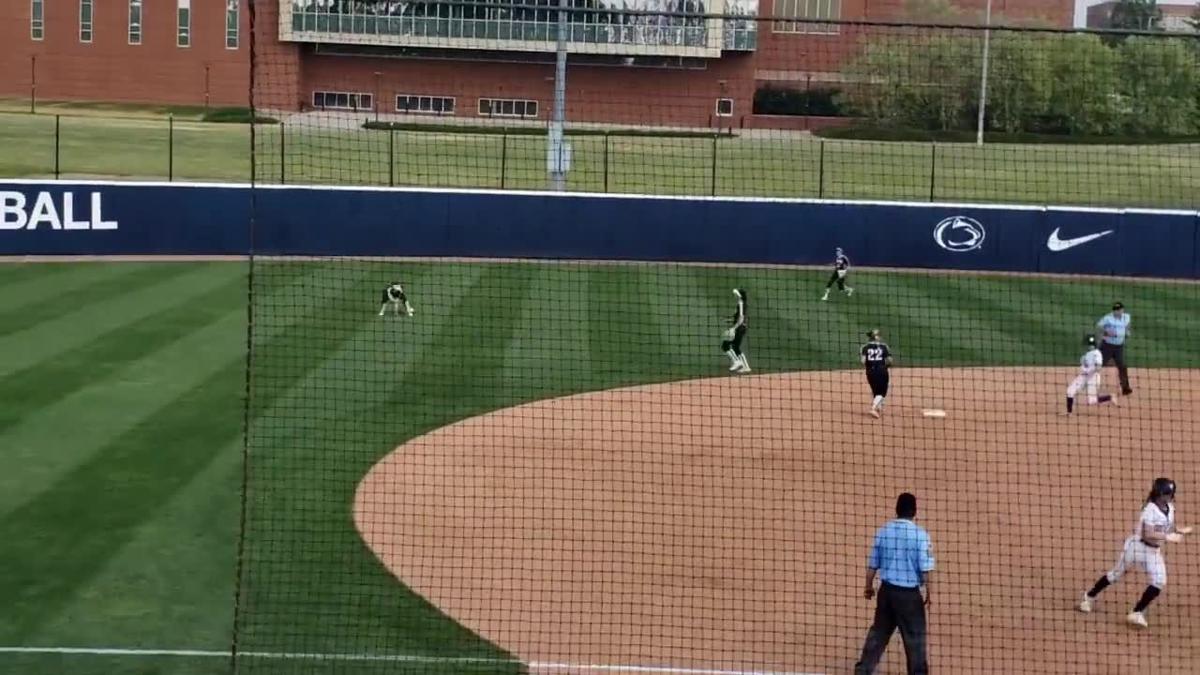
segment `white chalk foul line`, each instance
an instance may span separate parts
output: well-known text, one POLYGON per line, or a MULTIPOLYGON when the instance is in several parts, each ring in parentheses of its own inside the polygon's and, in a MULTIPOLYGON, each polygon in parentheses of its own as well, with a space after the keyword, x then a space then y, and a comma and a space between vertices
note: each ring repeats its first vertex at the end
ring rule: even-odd
MULTIPOLYGON (((239 651, 238 658, 286 660, 433 663, 489 664, 521 665, 521 661, 479 657, 460 657, 423 655, 283 652, 239 651)), ((601 664, 580 664, 532 661, 522 665, 531 670, 580 672, 639 673, 666 675, 823 675, 819 673, 780 671, 692 668, 664 666, 601 664)), ((0 647, 0 654, 88 655, 93 656, 168 657, 231 658, 231 652, 219 650, 140 649, 79 647, 0 647)))

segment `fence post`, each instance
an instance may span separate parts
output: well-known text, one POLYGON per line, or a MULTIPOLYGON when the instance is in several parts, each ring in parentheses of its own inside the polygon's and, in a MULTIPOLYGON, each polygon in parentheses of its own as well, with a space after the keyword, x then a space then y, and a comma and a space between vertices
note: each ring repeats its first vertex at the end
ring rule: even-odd
POLYGON ((502 133, 501 163, 500 170, 500 189, 505 189, 506 187, 507 146, 507 132, 502 133))
POLYGON ((36 55, 31 55, 31 65, 30 114, 36 114, 36 84, 37 80, 36 59, 36 55))
POLYGON ((608 130, 605 130, 604 135, 603 169, 603 189, 604 193, 608 193, 609 189, 609 155, 610 135, 608 130))
POLYGON ((169 128, 168 133, 168 181, 173 183, 173 175, 174 155, 173 151, 174 147, 173 114, 169 114, 168 119, 169 128))
POLYGON ((818 198, 823 198, 824 196, 825 155, 825 142, 822 138, 819 143, 819 177, 818 198))
POLYGON ((286 138, 286 126, 281 123, 279 127, 280 133, 280 144, 280 184, 286 184, 286 152, 285 148, 286 138))
POLYGON ((54 171, 55 179, 58 180, 60 176, 60 131, 61 115, 55 114, 55 121, 54 148, 54 171))
POLYGON ((389 162, 389 187, 395 187, 395 162, 394 143, 395 129, 389 125, 389 142, 388 146, 389 150, 388 156, 389 162))
POLYGON ((936 141, 931 141, 931 158, 930 181, 930 192, 929 201, 932 202, 935 200, 936 174, 937 148, 936 141))
POLYGON ((717 186, 717 149, 718 133, 714 133, 712 137, 711 166, 711 179, 710 183, 711 187, 711 196, 715 197, 717 186))

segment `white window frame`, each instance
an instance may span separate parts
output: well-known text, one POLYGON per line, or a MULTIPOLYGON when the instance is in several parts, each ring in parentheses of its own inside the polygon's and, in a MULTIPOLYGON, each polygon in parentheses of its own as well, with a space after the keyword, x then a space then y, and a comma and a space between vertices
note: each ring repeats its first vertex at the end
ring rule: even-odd
POLYGON ((482 117, 493 117, 523 119, 534 119, 538 118, 539 106, 538 101, 530 99, 513 99, 482 97, 478 99, 477 114, 482 117), (517 113, 517 104, 522 104, 523 112, 517 113), (503 108, 507 106, 511 108, 511 112, 504 112, 503 108), (532 112, 529 111, 532 106, 532 112))
POLYGON ((715 115, 718 117, 734 117, 734 99, 725 97, 727 98, 720 98, 716 99, 715 108, 715 115), (728 103, 728 112, 722 112, 722 103, 728 103))
POLYGON ((144 19, 144 4, 143 0, 128 0, 128 45, 141 45, 144 19), (135 10, 137 15, 137 21, 134 20, 135 10))
POLYGON ((311 99, 313 107, 318 110, 350 111, 355 112, 374 110, 374 94, 365 92, 357 92, 314 90, 311 99), (336 104, 330 106, 326 100, 330 97, 346 96, 346 101, 344 105, 336 104), (320 94, 322 103, 318 105, 317 98, 320 94))
POLYGON ((226 0, 225 25, 225 45, 226 49, 235 50, 239 48, 240 38, 240 0, 226 0))
POLYGON ((94 38, 94 5, 93 0, 80 0, 79 5, 79 41, 82 43, 92 43, 94 38), (87 17, 85 21, 84 13, 85 7, 87 10, 87 17))
POLYGON ((189 48, 191 45, 191 25, 192 21, 191 8, 191 0, 177 0, 176 23, 176 46, 182 48, 189 48))
POLYGON ((774 0, 772 13, 776 19, 771 26, 774 33, 797 34, 840 34, 840 24, 816 23, 825 20, 834 21, 842 19, 843 0, 774 0), (790 22, 786 19, 797 19, 790 22))
POLYGON ((30 32, 31 40, 36 41, 43 41, 45 32, 45 0, 31 0, 30 7, 31 11, 30 16, 30 32))
POLYGON ((442 116, 452 116, 456 114, 456 98, 448 96, 408 94, 396 94, 395 99, 395 109, 396 113, 442 116), (401 99, 418 99, 417 109, 401 107, 401 99), (442 110, 434 110, 433 103, 436 99, 442 102, 442 110), (422 110, 422 104, 426 101, 430 102, 428 108, 422 110))

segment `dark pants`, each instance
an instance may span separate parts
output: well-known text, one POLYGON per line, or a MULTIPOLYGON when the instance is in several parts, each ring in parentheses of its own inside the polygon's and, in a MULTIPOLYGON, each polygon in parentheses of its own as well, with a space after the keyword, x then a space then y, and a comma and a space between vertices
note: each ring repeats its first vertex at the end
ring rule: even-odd
POLYGON ((839 290, 845 291, 845 282, 844 275, 839 275, 838 271, 835 270, 831 275, 827 283, 826 288, 827 290, 832 287, 835 282, 838 286, 839 290))
POLYGON ((1121 389, 1123 394, 1129 394, 1133 392, 1129 382, 1128 372, 1124 357, 1124 345, 1113 345, 1105 342, 1101 342, 1100 349, 1103 359, 1103 364, 1108 365, 1111 361, 1116 363, 1121 389))
POLYGON ((726 340, 722 341, 721 348, 724 353, 731 350, 738 356, 742 355, 741 346, 747 330, 746 326, 741 326, 735 329, 733 340, 726 340))
POLYGON ((867 378, 873 396, 887 396, 888 392, 890 376, 887 368, 872 368, 867 370, 867 378))
POLYGON ((906 650, 908 675, 924 675, 928 673, 926 646, 926 619, 923 599, 919 590, 899 587, 883 583, 879 591, 874 621, 867 635, 859 662, 855 665, 855 675, 871 675, 880 661, 893 633, 898 627, 906 650))

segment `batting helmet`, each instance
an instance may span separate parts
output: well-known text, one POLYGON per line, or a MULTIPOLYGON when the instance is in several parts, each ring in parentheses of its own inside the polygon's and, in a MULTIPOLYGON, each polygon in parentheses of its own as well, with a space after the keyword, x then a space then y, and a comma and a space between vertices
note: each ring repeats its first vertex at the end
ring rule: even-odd
POLYGON ((1163 496, 1174 496, 1176 491, 1176 485, 1174 481, 1165 477, 1159 477, 1154 480, 1152 487, 1151 494, 1156 497, 1163 496))

